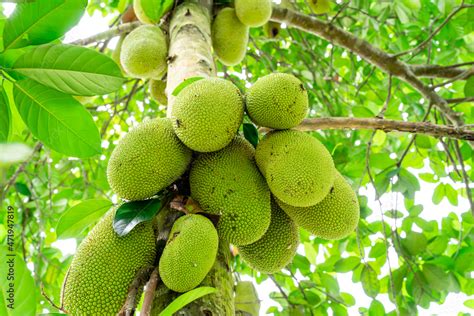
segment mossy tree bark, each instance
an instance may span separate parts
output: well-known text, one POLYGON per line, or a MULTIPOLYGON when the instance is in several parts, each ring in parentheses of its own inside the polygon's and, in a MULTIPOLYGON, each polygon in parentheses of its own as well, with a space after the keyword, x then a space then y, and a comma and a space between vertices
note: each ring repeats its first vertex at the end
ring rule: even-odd
MULTIPOLYGON (((169 27, 170 39, 170 47, 169 52, 167 85, 166 92, 168 96, 168 111, 167 116, 171 118, 171 111, 174 101, 172 93, 184 80, 194 77, 208 77, 215 76, 216 70, 212 54, 211 32, 212 0, 187 1, 176 8, 169 27)), ((234 316, 234 304, 233 300, 234 284, 233 276, 230 269, 230 252, 228 243, 220 241, 219 251, 214 266, 200 286, 210 286, 218 289, 215 294, 208 295, 186 306, 177 314, 184 315, 234 316)), ((162 284, 156 289, 151 315, 156 315, 181 294, 171 291, 162 284)), ((170 229, 169 219, 176 217, 175 211, 167 210, 158 219, 158 229, 165 233, 170 229)))

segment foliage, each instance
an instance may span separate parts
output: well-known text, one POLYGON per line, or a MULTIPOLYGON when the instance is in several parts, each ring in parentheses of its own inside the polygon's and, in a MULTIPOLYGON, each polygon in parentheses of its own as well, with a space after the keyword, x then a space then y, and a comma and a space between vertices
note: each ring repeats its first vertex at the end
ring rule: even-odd
MULTIPOLYGON (((98 11, 114 25, 118 13, 124 11, 128 3, 123 0, 92 0, 86 9, 83 1, 55 0, 50 3, 58 5, 58 11, 47 19, 47 24, 37 22, 43 10, 33 10, 21 19, 14 13, 9 20, 0 15, 0 32, 5 49, 0 54, 0 141, 27 145, 30 149, 16 161, 7 161, 12 155, 3 155, 4 144, 0 144, 0 176, 2 188, 2 213, 10 205, 14 212, 15 249, 22 286, 17 294, 19 316, 58 311, 42 297, 40 287, 58 306, 61 284, 72 258, 57 249, 73 238, 80 243, 91 226, 117 199, 112 194, 106 179, 107 158, 123 134, 145 118, 165 116, 166 109, 152 100, 147 91, 147 82, 122 78, 118 66, 108 58, 112 52, 105 40, 90 48, 61 44, 60 38, 78 21, 80 16, 98 11), (43 57, 57 50, 65 53, 52 62, 43 57), (19 25, 34 25, 28 36, 21 36, 19 25), (60 73, 65 86, 52 79, 55 73, 60 73), (85 55, 91 64, 73 62, 85 55), (64 17, 63 7, 68 8, 69 20, 64 17), (75 98, 71 95, 93 96, 89 98, 75 98), (45 32, 50 26, 59 33, 45 32), (104 66, 95 68, 93 61, 104 66)), ((474 281, 471 276, 474 266, 474 218, 468 209, 466 183, 474 181, 473 150, 469 143, 444 138, 436 139, 421 135, 375 133, 366 130, 338 131, 310 132, 325 145, 333 156, 338 170, 358 189, 361 218, 357 232, 340 241, 327 241, 310 236, 304 231, 300 232, 302 245, 292 263, 281 272, 270 276, 254 272, 236 257, 232 268, 239 274, 252 276, 258 283, 274 283, 279 290, 271 294, 273 306, 266 312, 276 315, 327 315, 330 309, 334 315, 346 315, 358 308, 363 315, 396 315, 395 305, 402 315, 412 315, 427 309, 431 303, 443 304, 450 293, 474 294, 474 281), (349 277, 365 293, 347 292, 340 284, 349 277), (431 202, 446 210, 441 214, 432 214, 431 202), (371 297, 370 304, 360 305, 360 296, 371 297)), ((243 90, 257 79, 271 72, 293 73, 304 81, 309 93, 312 117, 344 116, 375 117, 380 113, 387 119, 431 122, 445 125, 446 119, 411 86, 396 78, 392 78, 356 55, 315 36, 296 29, 281 27, 276 37, 267 37, 264 28, 252 28, 247 56, 239 66, 219 68, 219 75, 228 78, 243 90)), ((348 5, 332 3, 330 13, 318 17, 332 23, 386 51, 395 54, 409 50, 427 38, 462 2, 457 0, 415 0, 373 1, 353 0, 348 5)), ((399 57, 410 64, 450 65, 471 62, 473 51, 474 7, 455 13, 424 48, 399 57)), ((424 82, 439 86, 436 90, 441 97, 450 100, 472 96, 472 76, 470 80, 456 80, 447 84, 444 78, 424 78, 424 82)), ((474 108, 470 102, 454 102, 449 105, 461 114, 466 124, 474 124, 474 108)), ((8 220, 3 215, 0 219, 0 244, 7 244, 8 220)), ((242 129, 256 145, 255 128, 247 123, 242 129)), ((300 12, 312 14, 304 0, 298 0, 295 5, 300 12)), ((464 309, 474 306, 472 300, 466 300, 464 309)), ((0 285, 2 296, 6 285, 2 278, 0 285)), ((1 300, 0 312, 6 310, 1 300)))

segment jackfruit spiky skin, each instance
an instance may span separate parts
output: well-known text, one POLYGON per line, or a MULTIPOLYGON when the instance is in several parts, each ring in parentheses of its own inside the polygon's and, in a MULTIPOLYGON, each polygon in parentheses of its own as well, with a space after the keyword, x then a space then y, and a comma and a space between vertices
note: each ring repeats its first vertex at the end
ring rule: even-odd
POLYGON ((177 95, 173 106, 171 115, 173 122, 173 126, 176 134, 184 144, 195 151, 202 152, 210 152, 220 150, 229 144, 234 137, 243 119, 244 109, 244 105, 242 96, 238 88, 229 81, 218 78, 207 78, 195 82, 189 85, 177 95))
POLYGON ((271 0, 235 0, 235 6, 236 14, 240 21, 245 25, 252 27, 258 27, 263 25, 268 22, 271 16, 272 12, 272 4, 271 0))
POLYGON ((218 235, 216 230, 211 221, 202 215, 190 214, 181 217, 174 223, 159 263, 159 270, 160 276, 164 284, 170 289, 176 292, 185 292, 194 288, 200 284, 213 266, 217 254, 218 246, 218 235))
POLYGON ((140 223, 127 236, 119 237, 113 229, 113 221, 115 214, 115 209, 108 212, 102 219, 90 232, 78 248, 65 279, 61 295, 64 308, 70 315, 116 315, 124 304, 131 284, 140 268, 154 264, 155 255, 155 238, 151 222, 140 223))
POLYGON ((247 92, 246 97, 246 110, 251 119, 256 125, 277 129, 288 129, 299 125, 306 116, 308 111, 308 94, 303 84, 299 79, 292 75, 281 73, 273 73, 260 78, 247 92))
POLYGON ((298 225, 318 237, 330 240, 336 240, 344 238, 354 231, 358 224, 360 213, 359 205, 356 194, 344 178, 337 172, 333 186, 328 195, 320 202, 313 206, 302 208, 289 205, 281 201, 277 201, 283 209, 294 221, 298 225))
POLYGON ((159 104, 166 105, 168 104, 168 101, 167 96, 165 91, 166 87, 166 82, 165 82, 161 80, 150 80, 149 86, 149 90, 151 97, 159 103, 159 104))
POLYGON ((235 9, 231 8, 224 8, 216 16, 212 25, 212 40, 214 51, 219 60, 225 65, 232 66, 239 64, 245 56, 246 52, 249 35, 249 28, 239 20, 236 14, 235 9))
POLYGON ((270 203, 270 192, 262 176, 257 169, 253 158, 254 150, 251 144, 241 137, 236 137, 229 146, 220 151, 207 154, 201 154, 193 163, 190 173, 191 196, 199 203, 202 209, 211 214, 220 215, 217 229, 220 237, 235 245, 244 245, 252 243, 260 239, 268 228, 271 214, 270 203))
POLYGON ((181 143, 174 133, 170 119, 160 118, 143 122, 124 136, 120 141, 112 153, 107 168, 107 177, 112 190, 121 198, 129 200, 142 200, 151 197, 177 180, 185 171, 191 160, 192 152, 181 143))
POLYGON ((167 62, 166 62, 168 47, 167 41, 163 33, 159 27, 151 25, 142 25, 127 35, 123 42, 120 57, 121 64, 126 72, 133 77, 146 79, 151 78, 155 78, 159 79, 163 75, 167 68, 167 62))
POLYGON ((313 205, 321 201, 329 192, 334 182, 336 170, 331 155, 324 146, 315 138, 303 132, 292 130, 286 130, 268 133, 258 145, 256 151, 256 162, 266 179, 272 193, 279 199, 290 205, 305 207, 313 205))
POLYGON ((296 252, 299 242, 298 229, 296 225, 284 211, 280 208, 276 202, 272 199, 271 223, 268 229, 261 239, 249 245, 239 247, 239 252, 243 260, 249 264, 255 270, 265 273, 274 273, 279 271, 291 262, 296 252))

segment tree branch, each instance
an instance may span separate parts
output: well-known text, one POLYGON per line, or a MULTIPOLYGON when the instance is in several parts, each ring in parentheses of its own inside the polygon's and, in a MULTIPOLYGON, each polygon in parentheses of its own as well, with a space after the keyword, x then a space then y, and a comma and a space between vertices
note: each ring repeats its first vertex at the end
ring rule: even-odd
POLYGON ((144 316, 149 316, 151 315, 152 305, 154 298, 155 293, 158 283, 160 280, 159 273, 157 268, 155 268, 152 273, 146 287, 144 299, 142 306, 141 312, 140 314, 144 316))
POLYGON ((130 316, 134 315, 137 303, 138 294, 141 294, 142 288, 146 281, 148 280, 151 273, 154 267, 148 266, 143 268, 138 271, 135 278, 129 288, 129 292, 128 292, 126 300, 122 308, 116 316, 130 316))
MULTIPOLYGON (((459 68, 463 66, 473 65, 474 63, 467 63, 454 66, 426 65, 411 65, 410 67, 412 71, 415 75, 419 77, 436 78, 454 78, 459 76, 465 72, 466 70, 459 68)), ((467 77, 463 79, 468 79, 467 77)))
POLYGON ((335 45, 343 47, 356 54, 371 64, 376 66, 385 72, 399 78, 409 84, 418 91, 435 106, 455 125, 459 126, 463 125, 463 121, 460 117, 460 113, 456 112, 450 108, 445 100, 435 93, 432 89, 421 82, 412 71, 410 66, 369 43, 334 25, 310 16, 282 8, 274 8, 271 20, 280 23, 284 23, 291 27, 294 27, 317 36, 324 38, 335 45))
POLYGON ((97 34, 87 38, 74 41, 68 44, 85 46, 94 43, 98 42, 102 40, 110 39, 123 33, 128 33, 136 28, 141 25, 142 22, 136 21, 129 23, 121 24, 106 31, 97 34))
POLYGON ((387 132, 393 131, 398 132, 404 132, 418 134, 423 134, 435 137, 447 137, 464 140, 473 141, 474 139, 474 130, 469 130, 465 128, 461 128, 445 125, 440 125, 424 122, 409 122, 383 119, 373 118, 356 118, 334 117, 328 118, 318 118, 306 119, 298 126, 294 128, 301 131, 310 131, 328 129, 357 129, 380 130, 387 132))

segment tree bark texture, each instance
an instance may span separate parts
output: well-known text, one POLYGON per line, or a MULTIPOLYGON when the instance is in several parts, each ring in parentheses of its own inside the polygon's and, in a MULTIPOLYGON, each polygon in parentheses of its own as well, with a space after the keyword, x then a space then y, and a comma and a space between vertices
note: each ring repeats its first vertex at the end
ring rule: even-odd
MULTIPOLYGON (((211 18, 212 0, 197 0, 186 2, 176 8, 169 27, 170 45, 168 61, 168 71, 166 92, 168 96, 168 111, 167 115, 169 118, 174 101, 172 94, 176 87, 188 78, 197 77, 208 77, 215 76, 216 69, 212 53, 211 30, 211 18)), ((209 286, 217 289, 216 293, 204 296, 200 299, 189 304, 176 314, 181 315, 234 316, 234 281, 230 266, 231 255, 228 243, 221 240, 217 257, 213 267, 200 286, 209 286)), ((157 315, 176 298, 181 294, 168 289, 161 283, 156 290, 151 315, 157 315)), ((159 214, 157 227, 162 241, 158 241, 163 247, 169 233, 171 218, 176 217, 176 211, 166 210, 164 214, 159 214)))

